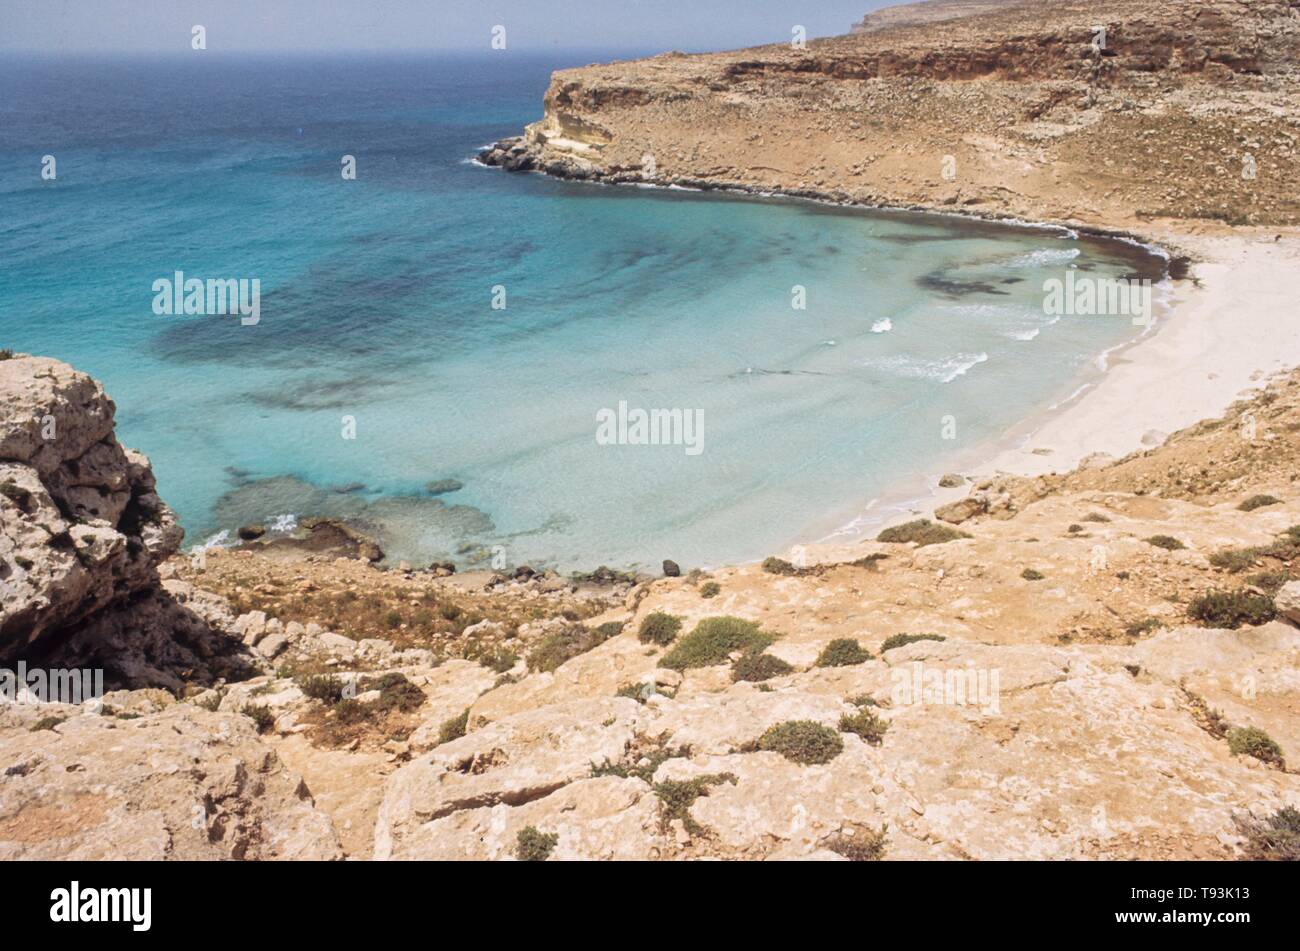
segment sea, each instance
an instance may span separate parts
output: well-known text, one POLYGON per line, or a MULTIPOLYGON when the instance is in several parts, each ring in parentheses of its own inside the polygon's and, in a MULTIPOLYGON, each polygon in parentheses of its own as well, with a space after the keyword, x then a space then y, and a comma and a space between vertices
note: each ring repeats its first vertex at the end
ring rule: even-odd
POLYGON ((100 380, 117 404, 118 439, 152 459, 160 494, 180 515, 188 546, 232 544, 241 524, 291 534, 310 516, 340 517, 375 534, 391 561, 505 567, 657 569, 663 558, 691 567, 750 561, 868 524, 877 499, 927 491, 944 471, 1095 380, 1107 354, 1142 332, 1129 317, 1050 313, 1045 284, 1066 277, 1118 278, 1160 270, 1158 257, 1133 245, 1044 228, 712 192, 584 184, 491 169, 475 161, 480 148, 537 120, 552 70, 611 58, 600 50, 371 55, 6 56, 0 74, 0 347, 60 358, 100 380), (207 281, 241 281, 257 313, 208 312, 207 281), (203 281, 190 314, 168 288, 203 281))

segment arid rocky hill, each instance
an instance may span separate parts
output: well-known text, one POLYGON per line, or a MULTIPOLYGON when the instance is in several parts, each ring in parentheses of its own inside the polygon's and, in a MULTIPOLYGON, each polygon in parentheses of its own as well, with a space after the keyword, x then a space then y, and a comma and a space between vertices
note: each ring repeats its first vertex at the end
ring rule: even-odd
MULTIPOLYGON (((903 3, 868 13, 852 28, 851 33, 866 33, 906 26, 916 26, 948 21, 990 12, 1003 7, 1025 2, 1027 0, 924 0, 917 3, 903 3)), ((1047 5, 1046 0, 1036 0, 1040 9, 1047 5)))
MULTIPOLYGON (((779 859, 1276 857, 1298 851, 1285 809, 1300 807, 1300 666, 1300 379, 1280 378, 1221 420, 1177 434, 1164 446, 1066 475, 980 482, 937 523, 906 526, 873 541, 809 551, 806 557, 638 582, 611 573, 592 579, 376 568, 365 556, 250 546, 162 564, 160 585, 141 590, 84 621, 42 625, 48 589, 25 583, 27 566, 57 563, 57 533, 35 531, 19 499, 2 497, 6 612, 41 626, 44 664, 104 665, 110 693, 94 704, 0 703, 0 858, 732 858, 779 859)), ((110 404, 95 384, 56 361, 16 358, 5 369, 6 392, 31 395, 82 440, 42 461, 30 447, 14 451, 50 473, 112 439, 110 404)), ((0 431, 20 432, 31 407, 6 399, 0 431)), ((81 506, 57 515, 73 535, 100 517, 81 506)), ((34 499, 59 479, 17 473, 34 499)), ((13 642, 31 641, 13 621, 13 642)))
POLYGON ((1142 231, 1153 220, 1279 224, 1300 222, 1297 54, 1300 50, 1300 2, 1293 0, 1058 0, 1012 3, 942 22, 916 22, 903 14, 927 12, 927 4, 878 13, 880 29, 808 43, 806 50, 779 45, 717 54, 664 56, 556 72, 545 98, 545 115, 521 137, 485 154, 488 163, 590 180, 732 187, 873 204, 940 208, 1142 231))

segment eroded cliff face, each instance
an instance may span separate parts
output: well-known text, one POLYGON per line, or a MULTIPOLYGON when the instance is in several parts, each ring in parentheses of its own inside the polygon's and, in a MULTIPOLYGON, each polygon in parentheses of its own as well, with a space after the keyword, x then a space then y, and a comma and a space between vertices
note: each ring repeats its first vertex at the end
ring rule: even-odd
POLYGON ((860 203, 949 209, 1136 229, 1152 217, 1277 224, 1300 222, 1298 137, 1300 6, 1295 0, 1171 0, 1065 0, 1052 4, 1014 2, 948 21, 890 24, 872 32, 812 42, 803 51, 784 45, 708 55, 665 54, 650 59, 558 71, 546 94, 544 119, 485 155, 487 163, 573 178, 773 191, 860 203))
POLYGON ((183 534, 173 513, 158 496, 148 458, 119 444, 114 434, 114 405, 94 379, 52 359, 19 355, 0 361, 0 660, 31 649, 51 633, 87 623, 106 610, 158 585, 157 565, 176 552, 183 534))

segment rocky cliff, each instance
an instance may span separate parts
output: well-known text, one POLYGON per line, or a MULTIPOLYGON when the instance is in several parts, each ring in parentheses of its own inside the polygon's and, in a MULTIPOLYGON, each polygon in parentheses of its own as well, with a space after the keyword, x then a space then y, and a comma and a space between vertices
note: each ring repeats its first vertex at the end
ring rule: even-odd
POLYGON ((158 585, 157 565, 175 553, 183 535, 175 517, 158 496, 147 457, 119 445, 114 434, 114 405, 96 381, 55 360, 19 355, 0 360, 0 661, 34 650, 42 640, 90 620, 158 585))
POLYGON ((929 4, 880 13, 872 31, 808 43, 804 50, 784 45, 705 55, 675 54, 556 72, 545 96, 543 119, 484 155, 487 164, 605 182, 649 182, 814 196, 867 204, 949 209, 1139 230, 1152 218, 1277 224, 1300 221, 1297 109, 1300 6, 1295 0, 1061 0, 1053 3, 961 4, 962 17, 936 22, 929 4))

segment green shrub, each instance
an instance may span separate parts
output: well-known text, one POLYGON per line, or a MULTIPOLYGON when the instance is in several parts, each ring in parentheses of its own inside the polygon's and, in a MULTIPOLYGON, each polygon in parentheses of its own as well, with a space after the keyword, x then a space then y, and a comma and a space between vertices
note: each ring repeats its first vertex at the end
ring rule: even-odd
POLYGON ((594 629, 594 634, 602 642, 610 639, 621 633, 625 625, 625 622, 617 621, 609 621, 601 624, 594 629))
POLYGON ((67 717, 61 716, 47 716, 40 719, 30 727, 29 732, 49 731, 53 731, 55 727, 66 721, 67 717))
POLYGON ((686 830, 692 834, 698 835, 706 830, 692 818, 689 810, 700 796, 707 795, 709 787, 728 783, 735 785, 738 780, 733 773, 719 773, 702 775, 686 781, 668 780, 654 785, 654 791, 660 801, 662 810, 661 819, 665 826, 674 819, 681 820, 686 830))
POLYGON ((763 652, 751 652, 743 655, 734 662, 732 669, 732 680, 736 682, 761 682, 793 672, 793 667, 779 658, 763 652))
POLYGON ((1277 615, 1272 597, 1243 590, 1225 592, 1215 590, 1197 597, 1189 604, 1188 615, 1193 619, 1218 628, 1236 629, 1244 625, 1260 625, 1272 620, 1277 615))
POLYGON ((605 640, 596 630, 590 630, 579 624, 574 624, 545 636, 528 656, 528 665, 532 670, 540 672, 552 672, 569 660, 597 646, 605 640))
POLYGON ((369 720, 375 711, 373 706, 363 703, 351 698, 344 698, 331 707, 337 723, 345 725, 359 723, 369 720))
POLYGON ((702 598, 710 599, 718 595, 721 590, 720 584, 714 581, 708 581, 699 588, 699 593, 702 598))
POLYGON ((761 567, 764 572, 780 575, 794 576, 800 574, 800 569, 788 561, 774 557, 767 557, 762 563, 761 567))
POLYGON ((1083 522, 1100 523, 1107 523, 1112 522, 1110 518, 1104 514, 1093 512, 1083 517, 1083 522))
POLYGON ((760 738, 757 745, 760 750, 776 752, 794 762, 806 765, 824 764, 838 756, 843 751, 843 742, 836 731, 814 721, 804 720, 800 721, 788 721, 771 727, 760 738))
POLYGON ((504 674, 514 668, 519 659, 519 653, 499 645, 482 651, 475 659, 481 665, 499 674, 504 674))
POLYGON ((1284 768, 1283 750, 1265 731, 1255 727, 1239 727, 1228 730, 1227 737, 1230 752, 1234 755, 1249 755, 1263 762, 1284 768))
POLYGON ((919 641, 929 640, 942 642, 947 638, 943 636, 930 634, 909 634, 904 633, 891 636, 881 646, 881 653, 919 641))
POLYGON ((1037 570, 1032 568, 1026 568, 1021 572, 1021 577, 1025 580, 1033 582, 1036 581, 1044 580, 1046 576, 1037 570))
POLYGON ((842 716, 838 725, 839 731, 856 734, 869 744, 874 746, 879 745, 888 727, 888 723, 877 716, 869 706, 863 706, 855 714, 842 716))
POLYGON ((863 663, 873 658, 872 654, 861 646, 857 640, 848 638, 839 638, 831 641, 820 653, 815 662, 815 667, 836 667, 851 666, 863 663))
POLYGON ((298 684, 304 695, 310 698, 322 701, 327 704, 335 704, 343 698, 344 684, 339 678, 331 675, 314 675, 301 680, 298 684))
POLYGON ((679 671, 725 663, 733 651, 753 652, 762 651, 775 640, 771 635, 762 632, 759 623, 729 616, 705 618, 688 634, 680 638, 675 645, 659 662, 659 666, 679 671))
POLYGON ((1251 512, 1257 509, 1282 503, 1282 500, 1267 494, 1259 494, 1246 499, 1237 506, 1238 510, 1245 512, 1251 512))
POLYGON ((1253 567, 1264 552, 1263 548, 1252 547, 1241 549, 1225 550, 1217 552, 1211 554, 1208 559, 1212 566, 1226 570, 1232 573, 1238 573, 1253 567))
POLYGON ((691 751, 689 747, 670 748, 662 745, 657 745, 646 751, 629 754, 625 762, 613 763, 607 760, 601 766, 592 766, 591 777, 614 776, 622 778, 636 778, 651 784, 654 775, 662 764, 670 759, 679 758, 689 758, 691 751))
POLYGON ((1131 622, 1126 625, 1125 632, 1128 636, 1137 637, 1154 631, 1164 627, 1164 622, 1159 618, 1152 616, 1147 617, 1137 620, 1131 622))
POLYGON ((662 612, 655 612, 646 616, 641 623, 638 633, 638 639, 643 643, 652 643, 660 645, 666 645, 672 642, 678 635, 682 626, 682 619, 678 617, 662 612))
POLYGON ((8 348, 0 349, 0 361, 13 359, 14 354, 13 349, 8 348))
POLYGON ((253 721, 258 733, 264 733, 273 727, 276 719, 274 714, 266 705, 247 704, 242 708, 241 713, 253 721))
POLYGON ((375 709, 380 712, 395 710, 407 712, 417 709, 424 704, 426 698, 422 690, 400 673, 393 672, 382 675, 376 678, 366 678, 360 683, 361 691, 380 690, 380 696, 373 704, 375 709))
POLYGON ((515 853, 515 857, 521 861, 544 861, 548 858, 558 842, 558 834, 544 834, 532 826, 527 826, 518 832, 515 853))
POLYGON ((1250 575, 1245 579, 1248 584, 1258 588, 1270 594, 1275 595, 1290 579, 1289 573, 1285 571, 1271 571, 1269 572, 1261 572, 1250 575))
POLYGON ((1248 818, 1237 822, 1239 830, 1247 839, 1245 852, 1248 859, 1259 861, 1300 861, 1300 811, 1291 807, 1285 807, 1266 819, 1248 818))
POLYGON ((1152 546, 1171 551, 1180 550, 1184 550, 1186 547, 1184 543, 1178 539, 1167 535, 1155 535, 1144 540, 1152 546))
POLYGON ((469 712, 468 706, 461 714, 443 722, 440 727, 438 741, 438 746, 465 736, 467 731, 469 712))
POLYGON ((824 847, 851 861, 879 861, 883 856, 887 840, 887 826, 882 826, 878 831, 859 826, 851 830, 852 836, 841 832, 837 833, 824 843, 824 847))
POLYGON ((915 542, 918 547, 944 543, 959 539, 970 538, 971 536, 949 526, 934 523, 927 519, 920 519, 886 529, 878 535, 877 540, 886 543, 904 543, 915 542))

